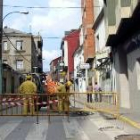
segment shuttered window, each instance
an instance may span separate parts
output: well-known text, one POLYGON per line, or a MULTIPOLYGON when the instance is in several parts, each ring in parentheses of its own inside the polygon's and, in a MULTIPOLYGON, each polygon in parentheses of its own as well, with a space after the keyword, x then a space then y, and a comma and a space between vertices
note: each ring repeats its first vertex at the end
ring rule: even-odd
POLYGON ((110 26, 114 26, 116 23, 116 16, 115 12, 116 2, 115 0, 107 0, 107 5, 106 9, 107 7, 106 11, 107 9, 108 24, 110 26))

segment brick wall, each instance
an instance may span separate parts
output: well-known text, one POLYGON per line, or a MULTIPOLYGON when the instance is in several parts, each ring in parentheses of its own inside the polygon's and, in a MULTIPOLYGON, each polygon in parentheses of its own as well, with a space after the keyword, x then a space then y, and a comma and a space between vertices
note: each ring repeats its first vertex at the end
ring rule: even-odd
POLYGON ((95 44, 94 39, 94 33, 92 28, 94 20, 93 5, 93 0, 87 0, 83 1, 83 0, 81 2, 81 6, 85 8, 82 8, 82 14, 83 12, 82 19, 83 31, 85 39, 84 40, 84 57, 85 63, 88 59, 89 58, 93 58, 95 54, 95 50, 94 46, 95 48, 94 42, 95 44))

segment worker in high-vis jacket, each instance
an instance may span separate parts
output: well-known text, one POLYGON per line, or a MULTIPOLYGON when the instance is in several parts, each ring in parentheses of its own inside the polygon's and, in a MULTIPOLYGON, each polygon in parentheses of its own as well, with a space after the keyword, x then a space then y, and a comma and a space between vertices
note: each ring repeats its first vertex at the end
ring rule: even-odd
POLYGON ((58 90, 58 99, 59 97, 58 101, 59 99, 58 105, 58 109, 59 113, 64 112, 67 114, 68 114, 69 108, 69 100, 66 90, 65 84, 61 83, 58 83, 57 92, 58 90))
POLYGON ((33 115, 35 111, 34 102, 34 95, 35 95, 37 91, 37 87, 35 83, 33 81, 32 83, 32 78, 29 74, 27 77, 26 75, 26 81, 21 84, 19 88, 19 92, 23 95, 24 98, 23 105, 24 103, 23 108, 23 114, 26 115, 28 114, 29 111, 29 114, 33 115))

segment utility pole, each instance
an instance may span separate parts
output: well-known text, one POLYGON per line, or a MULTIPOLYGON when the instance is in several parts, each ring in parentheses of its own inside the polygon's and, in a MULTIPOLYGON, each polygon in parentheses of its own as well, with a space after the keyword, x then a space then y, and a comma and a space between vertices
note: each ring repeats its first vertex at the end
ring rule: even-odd
POLYGON ((3 85, 2 80, 2 44, 3 30, 3 0, 0 0, 0 94, 2 94, 2 89, 3 85))

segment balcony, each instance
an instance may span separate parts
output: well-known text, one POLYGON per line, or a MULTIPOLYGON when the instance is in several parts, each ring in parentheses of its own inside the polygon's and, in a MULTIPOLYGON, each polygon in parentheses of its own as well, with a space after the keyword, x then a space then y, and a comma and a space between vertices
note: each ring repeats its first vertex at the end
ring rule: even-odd
POLYGON ((27 51, 25 50, 15 50, 16 53, 25 53, 27 51))
POLYGON ((108 40, 107 38, 106 46, 111 46, 115 47, 119 44, 117 43, 122 43, 126 40, 130 38, 130 36, 131 36, 136 32, 139 30, 140 20, 140 13, 139 15, 140 9, 140 3, 138 3, 131 17, 132 18, 123 18, 120 23, 118 28, 116 34, 109 35, 108 40))
POLYGON ((10 52, 10 49, 6 50, 3 50, 3 54, 4 52, 5 54, 10 52))
POLYGON ((17 69, 16 71, 23 73, 27 72, 26 71, 26 69, 17 69))

